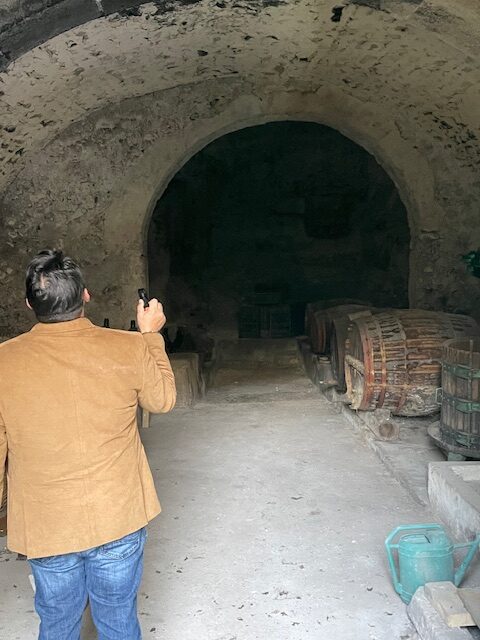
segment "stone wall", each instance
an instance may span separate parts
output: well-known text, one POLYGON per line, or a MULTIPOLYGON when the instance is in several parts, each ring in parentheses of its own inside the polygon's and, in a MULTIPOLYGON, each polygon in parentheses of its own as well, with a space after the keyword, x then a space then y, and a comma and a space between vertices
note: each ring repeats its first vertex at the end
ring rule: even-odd
POLYGON ((0 76, 0 119, 3 125, 0 142, 1 239, 0 278, 4 302, 0 311, 0 333, 26 328, 32 320, 22 310, 22 272, 31 252, 46 245, 63 246, 82 261, 93 290, 92 314, 96 321, 109 314, 115 326, 127 325, 137 285, 146 281, 146 232, 154 205, 178 169, 202 147, 227 132, 262 123, 287 119, 317 122, 335 128, 374 155, 396 185, 408 212, 411 233, 410 304, 440 309, 474 311, 480 309, 479 281, 467 273, 460 255, 480 246, 478 169, 480 165, 480 74, 477 66, 480 17, 474 11, 474 0, 460 0, 453 6, 443 0, 415 3, 385 2, 380 10, 359 3, 345 6, 339 21, 332 21, 332 3, 315 0, 280 3, 201 2, 191 5, 150 3, 136 10, 95 19, 49 40, 18 57, 0 76))

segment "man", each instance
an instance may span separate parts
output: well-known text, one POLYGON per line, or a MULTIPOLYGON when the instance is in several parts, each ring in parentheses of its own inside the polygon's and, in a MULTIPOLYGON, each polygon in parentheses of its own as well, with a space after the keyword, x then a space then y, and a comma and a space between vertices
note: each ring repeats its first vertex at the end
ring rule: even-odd
POLYGON ((138 640, 141 636, 136 610, 136 598, 141 576, 147 523, 161 511, 136 422, 137 404, 154 413, 171 411, 175 402, 175 382, 160 332, 166 320, 161 303, 154 299, 146 309, 140 300, 137 309, 138 334, 95 327, 84 315, 84 308, 90 297, 78 265, 59 251, 49 250, 40 252, 28 266, 26 277, 26 303, 39 320, 32 330, 0 345, 0 497, 3 490, 3 471, 8 457, 8 549, 28 556, 36 583, 35 607, 40 617, 40 640, 79 640, 82 614, 88 599, 99 640, 138 640))

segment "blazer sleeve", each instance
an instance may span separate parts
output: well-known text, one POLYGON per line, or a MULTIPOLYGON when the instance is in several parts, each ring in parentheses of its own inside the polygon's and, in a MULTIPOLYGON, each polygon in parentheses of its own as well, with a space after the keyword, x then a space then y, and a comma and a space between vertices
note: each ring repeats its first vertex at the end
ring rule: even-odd
POLYGON ((142 367, 143 371, 142 384, 139 394, 139 403, 141 407, 153 413, 165 413, 173 409, 176 399, 176 392, 174 375, 165 349, 165 345, 163 337, 158 333, 147 333, 142 335, 142 367))
POLYGON ((6 489, 5 484, 6 461, 7 455, 7 443, 6 428, 0 413, 0 504, 1 504, 4 493, 6 489))

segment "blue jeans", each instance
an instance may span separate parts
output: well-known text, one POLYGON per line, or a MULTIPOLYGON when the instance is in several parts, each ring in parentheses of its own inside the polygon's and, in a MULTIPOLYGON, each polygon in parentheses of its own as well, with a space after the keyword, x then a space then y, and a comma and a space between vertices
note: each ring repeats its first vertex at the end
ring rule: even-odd
POLYGON ((79 640, 82 616, 88 601, 98 634, 98 640, 141 640, 141 633, 137 615, 137 593, 143 572, 143 553, 147 530, 143 528, 118 540, 86 551, 30 560, 36 586, 35 607, 40 619, 39 640, 79 640))

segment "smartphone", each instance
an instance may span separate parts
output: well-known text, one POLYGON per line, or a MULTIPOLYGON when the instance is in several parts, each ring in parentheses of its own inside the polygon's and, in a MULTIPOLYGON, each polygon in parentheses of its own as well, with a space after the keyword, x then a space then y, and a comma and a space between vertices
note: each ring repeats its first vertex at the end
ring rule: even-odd
POLYGON ((139 299, 143 300, 144 305, 144 309, 145 308, 149 307, 149 300, 148 295, 145 288, 140 288, 138 289, 138 293, 139 299))

